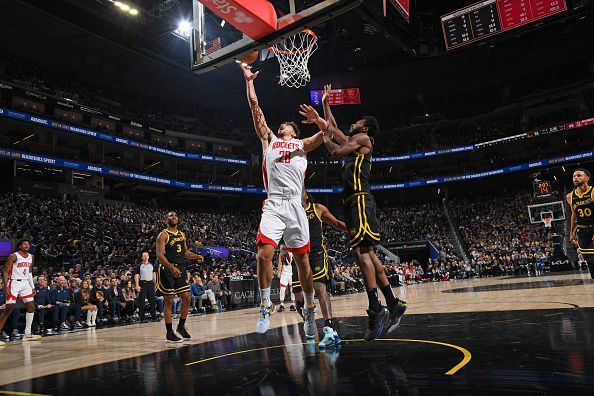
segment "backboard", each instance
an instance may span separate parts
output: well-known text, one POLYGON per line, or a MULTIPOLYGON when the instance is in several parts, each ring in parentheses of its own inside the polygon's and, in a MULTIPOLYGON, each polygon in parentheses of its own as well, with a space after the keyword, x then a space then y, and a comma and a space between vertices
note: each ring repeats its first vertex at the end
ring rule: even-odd
POLYGON ((191 35, 191 47, 192 71, 199 73, 207 72, 231 62, 236 61, 256 51, 260 51, 261 60, 274 56, 266 50, 280 40, 293 35, 306 28, 315 29, 316 25, 349 11, 363 4, 365 0, 274 0, 264 4, 268 5, 272 4, 276 17, 267 20, 275 22, 276 26, 261 36, 249 37, 235 26, 241 26, 243 31, 250 28, 246 25, 254 23, 254 19, 252 15, 239 9, 241 2, 228 0, 192 0, 193 6, 193 27, 191 35))
POLYGON ((540 223, 544 224, 543 217, 552 217, 552 221, 561 221, 566 219, 565 210, 565 203, 562 201, 555 201, 551 202, 532 205, 528 205, 528 211, 531 223, 536 224, 540 223))

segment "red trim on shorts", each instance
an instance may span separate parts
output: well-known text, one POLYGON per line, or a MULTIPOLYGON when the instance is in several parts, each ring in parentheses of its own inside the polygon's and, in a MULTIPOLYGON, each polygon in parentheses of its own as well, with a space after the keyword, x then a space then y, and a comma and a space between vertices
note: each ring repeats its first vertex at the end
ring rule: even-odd
POLYGON ((281 283, 279 286, 280 287, 288 288, 287 287, 287 285, 281 283))
POLYGON ((299 248, 288 248, 288 251, 295 254, 305 254, 309 252, 310 250, 310 242, 307 243, 307 244, 299 248))
POLYGON ((256 242, 256 246, 259 247, 266 244, 272 245, 275 249, 279 245, 274 241, 271 239, 267 237, 261 232, 260 228, 259 226, 256 242))
POLYGON ((21 296, 20 298, 22 299, 31 298, 35 297, 34 296, 33 292, 32 294, 25 296, 21 296))

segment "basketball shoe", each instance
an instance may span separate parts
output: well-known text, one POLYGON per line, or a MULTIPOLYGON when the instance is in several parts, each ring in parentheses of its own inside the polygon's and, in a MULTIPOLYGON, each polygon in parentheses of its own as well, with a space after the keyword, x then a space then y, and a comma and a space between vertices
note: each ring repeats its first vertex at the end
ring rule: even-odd
POLYGON ((332 328, 327 326, 323 328, 324 337, 320 343, 319 344, 320 349, 329 348, 336 346, 340 344, 341 340, 337 332, 332 328))
POLYGON ((256 332, 263 334, 268 330, 270 322, 270 315, 275 312, 275 306, 276 305, 272 304, 268 307, 264 306, 261 306, 259 316, 256 327, 256 332))
POLYGON ((383 331, 384 325, 388 322, 390 315, 388 309, 382 305, 380 312, 374 312, 368 309, 367 311, 369 318, 368 329, 367 329, 364 337, 365 341, 371 341, 375 339, 381 335, 383 331))
POLYGON ((389 334, 396 330, 399 326, 399 324, 407 308, 407 304, 404 300, 399 300, 398 302, 389 308, 390 315, 390 319, 388 327, 386 333, 389 334))
POLYGON ((41 339, 41 336, 30 333, 31 334, 25 334, 22 339, 23 342, 32 341, 36 341, 41 339))
POLYGON ((317 330, 315 320, 316 306, 309 308, 303 308, 302 310, 304 321, 304 331, 307 338, 315 338, 317 330))

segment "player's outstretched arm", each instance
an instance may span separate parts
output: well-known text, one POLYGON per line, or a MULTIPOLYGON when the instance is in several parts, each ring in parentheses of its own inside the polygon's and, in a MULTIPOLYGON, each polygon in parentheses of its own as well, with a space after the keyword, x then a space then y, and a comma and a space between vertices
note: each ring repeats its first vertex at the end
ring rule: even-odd
POLYGON ((328 208, 321 204, 316 203, 315 206, 317 212, 321 218, 323 222, 331 226, 336 229, 341 231, 348 232, 348 230, 345 223, 335 218, 333 214, 329 210, 328 208))
POLYGON ((358 151, 363 148, 371 149, 372 146, 370 138, 365 134, 358 134, 354 136, 340 144, 338 144, 332 141, 333 138, 330 131, 324 133, 324 143, 326 147, 330 153, 333 157, 342 157, 351 153, 358 151))
POLYGON ((255 131, 262 142, 263 152, 267 147, 269 141, 273 138, 274 134, 267 124, 263 113, 259 105, 254 84, 254 80, 260 72, 253 73, 248 67, 243 66, 241 67, 246 81, 246 90, 248 102, 251 110, 255 131))
POLYGON ((329 126, 332 130, 334 134, 334 139, 337 143, 341 143, 347 140, 348 138, 338 127, 337 123, 331 111, 331 107, 329 101, 329 97, 331 89, 331 84, 326 84, 328 85, 324 85, 324 91, 322 99, 323 108, 324 112, 324 118, 329 122, 329 126))

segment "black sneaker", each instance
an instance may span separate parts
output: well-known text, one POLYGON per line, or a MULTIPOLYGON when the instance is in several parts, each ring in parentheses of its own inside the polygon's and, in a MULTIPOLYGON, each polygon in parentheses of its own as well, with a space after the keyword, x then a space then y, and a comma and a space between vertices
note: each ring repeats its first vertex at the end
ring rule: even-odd
POLYGON ((179 327, 178 325, 177 329, 177 333, 185 340, 190 340, 191 338, 191 337, 185 328, 186 327, 179 327))
POLYGON ((175 334, 175 332, 171 331, 173 332, 167 332, 166 341, 172 343, 181 343, 183 340, 175 334))
POLYGON ((367 311, 369 318, 369 326, 365 333, 364 337, 365 341, 371 341, 377 338, 382 334, 384 326, 388 321, 390 316, 387 308, 382 306, 380 311, 376 313, 370 310, 367 311))
POLYGON ((282 312, 286 310, 285 309, 284 305, 281 304, 277 310, 278 312, 282 312))
POLYGON ((290 311, 295 312, 297 310, 295 306, 296 305, 291 305, 290 307, 290 311))
POLYGON ((407 304, 404 300, 399 300, 398 302, 389 308, 390 315, 390 319, 388 327, 386 332, 387 334, 391 333, 397 329, 402 318, 407 308, 407 304))

